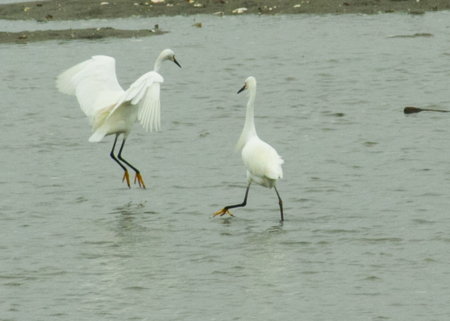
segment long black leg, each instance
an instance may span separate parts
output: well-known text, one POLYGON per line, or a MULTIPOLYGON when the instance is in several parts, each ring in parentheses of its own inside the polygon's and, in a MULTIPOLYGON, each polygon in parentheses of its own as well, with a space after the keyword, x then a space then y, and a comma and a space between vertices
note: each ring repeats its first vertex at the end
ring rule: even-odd
POLYGON ((223 211, 227 212, 229 209, 239 207, 245 207, 247 202, 247 199, 249 191, 251 184, 252 183, 249 183, 246 189, 245 196, 243 202, 239 204, 225 206, 222 211, 223 211))
POLYGON ((118 160, 114 154, 114 152, 117 141, 119 135, 117 134, 116 134, 114 142, 110 153, 110 157, 125 171, 127 171, 127 168, 118 160))
POLYGON ((138 182, 140 187, 146 188, 139 170, 122 157, 122 153, 126 140, 126 138, 124 137, 118 154, 118 158, 123 162, 126 164, 135 171, 136 174, 135 179, 135 184, 137 180, 138 182))
MULTIPOLYGON (((124 180, 127 176, 128 178, 128 171, 126 167, 119 161, 120 157, 120 150, 119 153, 119 158, 118 160, 114 154, 114 152, 118 137, 121 134, 116 134, 112 149, 111 148, 110 156, 124 171, 124 180)), ((130 189, 129 179, 127 179, 127 184, 130 189)))
POLYGON ((283 203, 278 191, 275 185, 274 188, 278 198, 279 204, 280 209, 281 221, 284 221, 283 207, 283 203))
POLYGON ((126 140, 126 138, 124 138, 122 142, 121 146, 119 150, 118 157, 120 160, 121 161, 128 165, 131 168, 137 173, 139 173, 139 170, 132 165, 122 157, 122 153, 126 140))

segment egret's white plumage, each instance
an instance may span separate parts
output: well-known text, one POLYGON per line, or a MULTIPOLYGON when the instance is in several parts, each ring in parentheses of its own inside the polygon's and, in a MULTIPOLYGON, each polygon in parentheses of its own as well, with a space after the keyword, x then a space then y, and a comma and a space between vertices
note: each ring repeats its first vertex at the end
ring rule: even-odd
POLYGON ((241 153, 243 162, 247 169, 247 174, 248 182, 254 182, 265 187, 272 188, 277 180, 282 178, 283 175, 281 166, 284 162, 273 147, 268 144, 255 135, 256 136, 250 138, 244 146, 241 153))
POLYGON ((137 119, 146 131, 158 131, 160 127, 160 84, 164 81, 159 72, 162 62, 169 59, 180 66, 175 57, 174 52, 170 49, 164 49, 155 61, 154 70, 146 73, 139 78, 126 90, 121 87, 116 77, 115 58, 107 56, 97 55, 68 69, 57 77, 56 84, 57 88, 63 93, 76 96, 82 110, 88 118, 91 124, 93 132, 89 139, 90 142, 100 142, 106 135, 116 134, 111 157, 125 170, 124 177, 129 187, 128 171, 119 160, 128 165, 136 172, 136 178, 140 186, 145 187, 140 172, 120 156, 126 139, 137 119), (119 134, 123 134, 123 141, 118 155, 119 161, 114 155, 114 148, 119 134))
POLYGON ((243 203, 224 207, 222 210, 216 212, 215 215, 231 214, 229 211, 230 208, 245 206, 250 186, 253 182, 268 188, 275 188, 279 201, 281 220, 284 220, 282 202, 275 185, 278 179, 283 177, 282 165, 284 161, 274 148, 259 138, 256 132, 254 120, 254 105, 256 94, 256 79, 253 77, 248 77, 245 82, 244 86, 238 91, 238 93, 244 90, 248 90, 249 98, 247 105, 245 122, 243 130, 236 146, 237 150, 241 151, 242 160, 247 170, 248 185, 243 203))

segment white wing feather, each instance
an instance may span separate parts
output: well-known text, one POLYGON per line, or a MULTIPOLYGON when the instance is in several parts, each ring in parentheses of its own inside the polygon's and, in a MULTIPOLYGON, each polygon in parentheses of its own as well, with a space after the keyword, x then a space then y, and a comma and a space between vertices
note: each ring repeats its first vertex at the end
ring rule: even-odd
POLYGON ((58 76, 56 82, 57 88, 63 93, 76 96, 82 110, 89 118, 92 122, 97 111, 107 106, 114 105, 123 96, 124 91, 118 82, 115 69, 115 59, 108 56, 93 56, 93 57, 70 68, 58 76))
POLYGON ((160 118, 161 120, 160 111, 160 82, 154 82, 148 89, 146 94, 143 99, 139 102, 139 106, 138 119, 143 127, 147 131, 160 131, 160 118))
POLYGON ((164 81, 162 76, 155 71, 151 71, 143 75, 131 85, 129 89, 125 91, 114 107, 110 112, 109 117, 113 114, 118 107, 124 103, 129 102, 133 105, 138 105, 138 119, 143 127, 147 131, 158 131, 160 128, 160 84, 164 81))
POLYGON ((242 159, 248 171, 253 175, 261 178, 265 177, 274 180, 279 179, 283 177, 282 165, 284 161, 274 148, 257 137, 254 137, 250 140, 249 140, 242 150, 242 159))

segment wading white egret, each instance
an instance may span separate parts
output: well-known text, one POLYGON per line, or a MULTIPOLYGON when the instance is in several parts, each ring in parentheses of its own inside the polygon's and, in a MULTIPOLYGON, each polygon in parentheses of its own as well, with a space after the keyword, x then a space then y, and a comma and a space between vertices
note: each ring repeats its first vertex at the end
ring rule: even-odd
POLYGON ((284 220, 283 205, 281 198, 276 187, 277 180, 283 178, 282 165, 284 161, 274 148, 259 138, 256 132, 254 120, 254 105, 256 94, 256 79, 253 77, 248 77, 245 82, 244 86, 238 91, 238 94, 244 90, 248 90, 249 98, 247 105, 245 122, 243 130, 235 148, 241 151, 242 160, 247 170, 247 177, 248 183, 245 194, 244 201, 239 204, 225 206, 224 208, 214 213, 214 216, 227 214, 232 215, 229 211, 230 208, 242 207, 246 206, 248 194, 251 184, 254 182, 265 187, 274 189, 278 198, 281 218, 281 222, 284 220))
POLYGON ((123 179, 130 189, 130 180, 126 164, 135 172, 135 180, 141 188, 146 188, 139 170, 122 157, 122 152, 127 138, 134 123, 138 120, 146 131, 158 131, 160 127, 160 84, 163 83, 163 77, 158 73, 164 60, 171 60, 181 68, 175 57, 174 52, 170 49, 164 49, 154 63, 154 69, 138 78, 126 91, 121 88, 116 76, 115 59, 109 56, 97 55, 66 70, 57 77, 56 85, 60 92, 76 96, 82 110, 90 120, 93 132, 89 139, 90 142, 98 142, 108 135, 116 135, 110 154, 111 158, 124 170, 123 179), (123 139, 117 157, 114 153, 118 138, 122 133, 123 139))

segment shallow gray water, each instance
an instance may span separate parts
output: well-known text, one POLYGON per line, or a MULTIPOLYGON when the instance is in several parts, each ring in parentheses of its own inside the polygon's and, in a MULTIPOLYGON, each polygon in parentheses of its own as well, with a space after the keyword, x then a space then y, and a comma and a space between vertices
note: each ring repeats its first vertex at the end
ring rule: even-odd
MULTIPOLYGON (((401 109, 406 106, 450 108, 448 87, 450 74, 450 11, 414 16, 392 14, 378 15, 239 17, 184 17, 82 22, 87 24, 135 28, 157 24, 173 32, 166 35, 136 40, 117 40, 54 42, 0 46, 2 92, 0 206, 0 320, 405 320, 449 320, 450 280, 449 155, 450 115, 426 113, 405 117, 401 109), (54 88, 54 78, 62 70, 97 53, 116 56, 119 80, 125 87, 150 68, 160 50, 167 47, 174 49, 183 69, 167 62, 162 69, 165 81, 162 91, 162 132, 147 134, 137 125, 129 139, 124 155, 141 170, 149 189, 127 188, 121 181, 122 173, 108 155, 112 142, 111 136, 100 144, 88 144, 89 126, 73 97, 61 95, 54 88), (285 178, 277 184, 285 203, 286 221, 280 225, 275 192, 256 186, 251 189, 247 208, 234 210, 234 218, 211 218, 212 213, 227 204, 241 202, 245 188, 245 170, 233 148, 244 122, 246 96, 235 94, 249 74, 257 77, 256 124, 260 136, 274 146, 285 160, 285 178), (430 32, 431 37, 390 37, 430 32), (203 23, 203 29, 191 27, 195 20, 203 23)), ((29 22, 0 23, 1 28, 29 28, 29 22)), ((34 26, 41 29, 73 25, 73 21, 34 26)))

